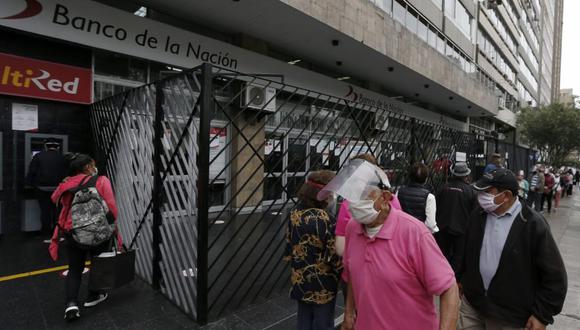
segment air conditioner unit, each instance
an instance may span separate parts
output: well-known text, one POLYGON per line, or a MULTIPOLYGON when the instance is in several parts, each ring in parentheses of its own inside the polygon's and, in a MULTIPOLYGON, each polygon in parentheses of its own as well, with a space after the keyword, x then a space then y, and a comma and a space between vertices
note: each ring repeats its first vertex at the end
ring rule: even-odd
POLYGON ((256 84, 251 84, 247 83, 245 87, 244 97, 242 101, 242 107, 245 107, 273 113, 276 111, 276 90, 274 87, 270 87, 256 84))
POLYGON ((484 3, 485 8, 488 9, 496 9, 498 5, 500 5, 502 4, 502 0, 485 0, 484 3))

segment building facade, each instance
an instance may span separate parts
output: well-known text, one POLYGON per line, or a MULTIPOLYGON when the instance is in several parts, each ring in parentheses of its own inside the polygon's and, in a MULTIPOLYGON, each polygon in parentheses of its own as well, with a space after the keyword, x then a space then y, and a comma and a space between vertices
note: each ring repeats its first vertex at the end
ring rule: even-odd
POLYGON ((560 91, 561 66, 562 46, 563 17, 564 4, 563 0, 556 0, 555 3, 554 35, 553 65, 552 76, 552 99, 554 103, 559 99, 560 91))
POLYGON ((562 89, 560 90, 559 99, 559 103, 563 104, 565 107, 569 107, 573 108, 576 107, 576 99, 579 97, 573 93, 573 89, 562 89))
MULTIPOLYGON (((285 83, 370 105, 384 107, 418 119, 488 136, 493 132, 513 133, 517 108, 550 103, 559 72, 559 40, 561 36, 561 15, 555 2, 550 0, 326 0, 237 1, 227 0, 202 1, 144 0, 136 1, 9 0, 0 2, 0 103, 2 122, 0 140, 0 207, 1 231, 33 230, 37 225, 31 219, 39 217, 31 192, 24 179, 30 157, 41 149, 45 137, 61 139, 63 149, 90 152, 92 142, 85 132, 89 130, 87 109, 89 104, 128 89, 158 80, 206 62, 240 72, 282 77, 285 83)), ((298 153, 308 153, 307 148, 289 145, 284 146, 298 153)), ((494 151, 482 145, 481 155, 494 151)), ((304 158, 306 154, 284 156, 304 158)), ((277 132, 265 132, 267 137, 277 132)))

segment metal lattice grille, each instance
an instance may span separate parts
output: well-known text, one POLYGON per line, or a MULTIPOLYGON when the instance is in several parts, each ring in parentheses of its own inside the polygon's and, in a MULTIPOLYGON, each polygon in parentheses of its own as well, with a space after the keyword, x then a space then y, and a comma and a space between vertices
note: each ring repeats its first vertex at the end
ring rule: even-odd
MULTIPOLYGON (((221 150, 228 153, 227 161, 217 167, 222 170, 217 174, 228 173, 225 182, 218 175, 210 179, 208 191, 223 192, 224 198, 215 198, 209 222, 208 263, 208 309, 213 317, 236 310, 246 305, 286 291, 289 285, 290 271, 282 259, 285 244, 284 233, 289 212, 296 205, 295 193, 310 171, 320 169, 338 170, 350 158, 360 153, 371 153, 378 159, 379 165, 385 169, 394 185, 404 182, 407 168, 412 162, 420 161, 430 164, 444 164, 442 169, 433 169, 431 182, 435 187, 446 180, 449 166, 456 152, 464 152, 469 161, 473 156, 474 136, 445 126, 425 122, 385 109, 356 103, 292 86, 270 79, 217 69, 214 73, 213 115, 226 123, 221 129, 227 131, 228 138, 221 150)), ((219 154, 213 154, 210 160, 210 167, 220 163, 219 154)), ((220 136, 212 135, 210 144, 220 136)))
POLYGON ((468 162, 474 162, 476 136, 443 125, 425 122, 388 109, 355 102, 284 84, 283 77, 248 75, 204 65, 162 81, 141 87, 94 104, 92 108, 92 123, 100 159, 105 165, 114 185, 120 212, 119 224, 123 235, 128 241, 139 231, 136 240, 138 273, 194 318, 202 321, 228 313, 247 305, 288 291, 290 272, 282 258, 285 245, 284 234, 289 212, 296 204, 295 194, 310 171, 320 169, 339 170, 344 163, 357 154, 368 153, 374 155, 395 186, 405 182, 407 166, 420 160, 432 167, 431 184, 437 186, 446 180, 449 167, 458 151, 464 153, 468 162))

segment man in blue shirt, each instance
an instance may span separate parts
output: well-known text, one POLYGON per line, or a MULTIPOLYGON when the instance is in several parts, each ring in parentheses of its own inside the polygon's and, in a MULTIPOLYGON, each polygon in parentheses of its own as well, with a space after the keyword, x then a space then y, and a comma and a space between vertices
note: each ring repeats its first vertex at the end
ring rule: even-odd
POLYGON ((561 312, 567 290, 567 276, 563 261, 546 220, 541 215, 519 200, 517 194, 519 186, 514 174, 507 169, 498 169, 483 176, 474 186, 478 192, 478 207, 470 216, 463 262, 457 275, 464 293, 458 325, 458 329, 545 329, 548 324, 553 323, 553 316, 561 312))
POLYGON ((501 155, 497 153, 494 153, 490 155, 490 163, 489 163, 485 166, 483 174, 491 173, 493 171, 502 167, 501 164, 502 158, 501 160, 501 155))

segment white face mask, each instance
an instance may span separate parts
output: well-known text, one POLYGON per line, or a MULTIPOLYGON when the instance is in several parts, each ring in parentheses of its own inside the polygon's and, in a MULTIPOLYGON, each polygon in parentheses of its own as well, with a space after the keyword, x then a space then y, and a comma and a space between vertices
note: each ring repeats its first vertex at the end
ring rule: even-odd
POLYGON ((94 171, 93 175, 96 176, 98 175, 98 169, 95 165, 94 170, 94 171))
POLYGON ((349 201, 349 210, 354 220, 361 224, 367 225, 373 223, 376 219, 380 211, 375 210, 374 206, 375 200, 361 200, 355 202, 349 201))
POLYGON ((498 193, 500 194, 495 195, 485 192, 480 192, 478 195, 478 201, 483 210, 488 213, 492 213, 493 212, 503 204, 495 204, 494 200, 494 198, 505 192, 498 193))

